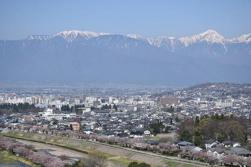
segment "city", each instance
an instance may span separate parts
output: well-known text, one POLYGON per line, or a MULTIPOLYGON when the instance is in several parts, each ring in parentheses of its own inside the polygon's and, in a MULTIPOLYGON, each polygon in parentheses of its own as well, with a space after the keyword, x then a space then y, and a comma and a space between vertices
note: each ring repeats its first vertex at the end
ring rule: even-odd
MULTIPOLYGON (((225 164, 240 163, 241 158, 243 164, 251 163, 249 157, 251 154, 250 147, 251 133, 250 120, 251 98, 251 84, 207 83, 201 85, 180 89, 107 89, 95 88, 97 89, 71 88, 36 88, 32 90, 24 88, 16 89, 9 88, 1 91, 0 98, 0 111, 2 116, 0 120, 1 132, 3 136, 15 137, 27 140, 41 140, 35 135, 44 135, 53 141, 54 137, 62 137, 62 139, 86 141, 105 143, 122 147, 151 152, 162 155, 173 156, 179 158, 200 161, 210 164, 225 164), (203 138, 197 140, 193 133, 185 134, 193 129, 195 125, 188 129, 191 122, 202 121, 209 118, 222 120, 225 119, 233 122, 227 123, 222 131, 231 131, 221 136, 202 134, 208 131, 211 125, 203 125, 204 131, 200 132, 203 138)), ((58 160, 57 164, 68 164, 72 165, 80 160, 70 156, 64 155, 64 160, 58 160)), ((164 164, 145 159, 145 161, 152 165, 164 164)), ((138 160, 133 157, 129 157, 122 155, 129 160, 138 160)), ((110 163, 120 163, 118 160, 110 163)), ((57 144, 63 144, 58 141, 54 142, 57 144)))

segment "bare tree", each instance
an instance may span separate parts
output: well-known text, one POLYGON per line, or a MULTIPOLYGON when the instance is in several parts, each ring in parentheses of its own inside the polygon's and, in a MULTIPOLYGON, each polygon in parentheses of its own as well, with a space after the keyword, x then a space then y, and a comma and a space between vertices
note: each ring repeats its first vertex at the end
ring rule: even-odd
POLYGON ((246 165, 247 167, 251 167, 251 157, 250 157, 246 158, 245 162, 246 160, 246 165))
POLYGON ((232 155, 228 155, 224 157, 223 160, 224 164, 231 165, 233 165, 236 161, 236 156, 232 155))

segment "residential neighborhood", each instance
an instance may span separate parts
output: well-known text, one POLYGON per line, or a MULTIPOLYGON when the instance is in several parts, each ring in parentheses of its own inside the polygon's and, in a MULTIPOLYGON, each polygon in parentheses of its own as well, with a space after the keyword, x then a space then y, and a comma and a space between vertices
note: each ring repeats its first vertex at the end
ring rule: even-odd
MULTIPOLYGON (((136 149, 176 156, 183 158, 199 160, 204 159, 202 161, 214 164, 226 164, 230 162, 225 162, 227 157, 234 156, 242 158, 243 162, 248 161, 251 155, 250 146, 250 129, 251 89, 251 85, 244 85, 223 83, 217 84, 209 83, 188 88, 169 90, 171 89, 159 90, 149 89, 133 91, 123 90, 100 90, 100 89, 89 91, 71 90, 62 92, 60 90, 50 91, 54 93, 47 93, 46 90, 36 90, 32 91, 20 90, 18 91, 8 90, 0 94, 0 106, 1 116, 0 120, 1 132, 7 134, 12 132, 23 133, 33 133, 47 135, 62 136, 77 139, 88 140, 113 144, 136 149), (197 128, 196 122, 202 122, 206 120, 217 121, 212 124, 216 124, 220 120, 224 122, 242 120, 240 124, 241 128, 245 128, 243 132, 244 139, 234 136, 236 133, 239 137, 242 133, 229 132, 233 136, 220 137, 211 137, 204 134, 205 140, 198 140, 198 136, 192 136, 190 138, 185 134, 186 130, 190 125, 185 122, 190 120, 195 124, 191 126, 197 128), (185 129, 181 128, 185 123, 185 129)), ((238 127, 233 127, 235 129, 239 132, 238 127)), ((238 163, 232 158, 233 163, 238 163)))

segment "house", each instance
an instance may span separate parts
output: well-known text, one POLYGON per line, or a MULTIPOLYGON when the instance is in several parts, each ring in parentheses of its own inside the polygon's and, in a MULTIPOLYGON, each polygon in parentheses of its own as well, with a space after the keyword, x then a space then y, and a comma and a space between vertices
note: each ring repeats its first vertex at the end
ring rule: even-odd
POLYGON ((151 134, 152 133, 148 130, 145 130, 144 133, 145 136, 150 136, 151 134))
POLYGON ((160 101, 160 104, 164 107, 170 106, 174 106, 178 105, 180 101, 179 100, 178 98, 170 96, 163 96, 162 98, 161 96, 159 103, 160 101))
POLYGON ((241 144, 239 143, 235 143, 234 142, 233 147, 241 147, 241 144))
POLYGON ((231 141, 223 141, 222 143, 226 148, 235 147, 239 147, 242 145, 240 143, 231 141))
POLYGON ((189 146, 194 146, 194 144, 190 142, 184 141, 182 141, 176 144, 180 147, 189 146))
POLYGON ((221 143, 217 141, 212 142, 211 140, 210 143, 209 141, 206 145, 205 143, 205 148, 208 149, 218 147, 216 146, 221 145, 221 143))
POLYGON ((191 148, 191 152, 196 153, 202 151, 203 151, 203 149, 199 147, 193 146, 195 147, 191 146, 192 147, 194 148, 191 148))
POLYGON ((222 142, 223 144, 226 148, 230 148, 233 144, 233 142, 231 141, 224 141, 222 142))
POLYGON ((70 126, 73 131, 79 131, 80 129, 80 124, 77 122, 70 122, 70 126))
POLYGON ((248 157, 251 156, 251 152, 248 150, 242 147, 231 147, 229 153, 231 154, 235 154, 235 155, 248 157))
POLYGON ((219 146, 220 147, 210 148, 207 152, 207 154, 210 156, 212 156, 220 160, 222 160, 225 154, 225 147, 219 146))
POLYGON ((160 143, 158 141, 154 140, 150 140, 146 141, 147 144, 154 145, 158 145, 160 143))

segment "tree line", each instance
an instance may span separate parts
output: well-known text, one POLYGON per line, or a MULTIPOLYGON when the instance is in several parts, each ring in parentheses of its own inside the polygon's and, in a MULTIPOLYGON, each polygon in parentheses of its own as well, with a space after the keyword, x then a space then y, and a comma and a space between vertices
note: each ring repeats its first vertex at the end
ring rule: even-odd
POLYGON ((4 137, 0 137, 0 148, 3 149, 4 149, 14 154, 25 158, 31 161, 36 164, 44 166, 53 167, 63 167, 67 164, 64 161, 59 158, 46 153, 42 151, 37 151, 35 150, 31 147, 27 145, 21 143, 13 139, 8 138, 4 137))
POLYGON ((220 142, 227 141, 239 142, 244 145, 247 144, 247 136, 248 120, 243 118, 238 118, 231 116, 224 116, 222 113, 221 115, 215 114, 216 115, 209 116, 197 117, 194 119, 188 119, 182 122, 179 127, 178 133, 180 137, 180 140, 192 142, 193 143, 197 146, 204 147, 205 144, 207 140, 216 140, 220 142))
POLYGON ((0 113, 11 113, 26 112, 37 112, 41 111, 41 109, 37 107, 33 104, 25 103, 11 104, 13 103, 2 103, 4 104, 0 104, 0 113))

